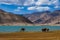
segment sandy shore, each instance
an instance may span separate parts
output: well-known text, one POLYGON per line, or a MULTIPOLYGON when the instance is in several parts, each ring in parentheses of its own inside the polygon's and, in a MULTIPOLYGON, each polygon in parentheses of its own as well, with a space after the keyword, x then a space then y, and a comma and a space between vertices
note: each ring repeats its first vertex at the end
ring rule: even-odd
POLYGON ((10 33, 5 33, 1 34, 0 32, 0 40, 60 40, 60 31, 55 31, 53 32, 22 32, 10 33))

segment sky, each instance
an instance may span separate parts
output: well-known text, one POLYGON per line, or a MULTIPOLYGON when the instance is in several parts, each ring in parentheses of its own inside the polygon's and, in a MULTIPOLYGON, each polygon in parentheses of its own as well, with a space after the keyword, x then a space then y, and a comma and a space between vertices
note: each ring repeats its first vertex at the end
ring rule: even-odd
POLYGON ((17 14, 29 14, 35 12, 50 11, 59 10, 60 10, 60 0, 0 0, 0 9, 5 10, 3 11, 11 12, 17 14))

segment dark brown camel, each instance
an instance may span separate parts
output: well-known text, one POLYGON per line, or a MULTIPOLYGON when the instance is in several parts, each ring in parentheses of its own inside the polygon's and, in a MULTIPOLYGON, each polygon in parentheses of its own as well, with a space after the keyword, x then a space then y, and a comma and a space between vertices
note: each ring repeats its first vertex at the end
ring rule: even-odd
POLYGON ((48 28, 44 28, 43 27, 42 32, 48 32, 50 30, 48 28))
POLYGON ((21 28, 21 32, 24 32, 25 30, 25 28, 21 28))

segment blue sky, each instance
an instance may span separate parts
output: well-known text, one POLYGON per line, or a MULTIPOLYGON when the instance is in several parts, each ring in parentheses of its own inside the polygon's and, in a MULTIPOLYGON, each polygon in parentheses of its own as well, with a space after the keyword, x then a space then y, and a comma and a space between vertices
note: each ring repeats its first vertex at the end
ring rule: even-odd
POLYGON ((39 12, 43 11, 47 11, 50 10, 48 11, 60 10, 60 0, 0 0, 0 9, 2 9, 8 12, 11 12, 17 14, 28 14, 26 13, 30 14, 29 13, 40 11, 39 12))

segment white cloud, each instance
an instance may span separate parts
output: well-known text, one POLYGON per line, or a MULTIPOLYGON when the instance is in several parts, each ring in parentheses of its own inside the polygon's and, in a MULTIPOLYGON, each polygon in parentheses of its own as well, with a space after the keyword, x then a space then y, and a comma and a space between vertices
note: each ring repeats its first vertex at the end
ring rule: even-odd
POLYGON ((39 0, 34 4, 39 5, 43 4, 47 4, 51 1, 47 0, 39 0))
POLYGON ((50 2, 49 0, 37 0, 39 1, 31 0, 26 0, 24 4, 25 6, 30 5, 34 5, 32 4, 37 5, 39 5, 51 3, 50 2))
POLYGON ((30 5, 36 4, 34 5, 40 5, 45 4, 50 5, 54 4, 55 5, 59 4, 59 2, 58 4, 59 0, 50 0, 52 1, 46 0, 40 0, 36 1, 32 0, 26 0, 24 3, 24 5, 27 5, 25 6, 30 5))
POLYGON ((17 4, 18 5, 20 3, 19 0, 0 0, 0 4, 9 4, 7 5, 12 4, 17 4))
POLYGON ((56 6, 54 7, 55 9, 60 8, 60 6, 56 6))
POLYGON ((59 8, 59 6, 55 6, 54 8, 59 8))
POLYGON ((24 7, 19 7, 16 9, 24 9, 24 7))
POLYGON ((25 6, 34 4, 36 2, 33 0, 26 0, 23 5, 25 5, 25 6))
POLYGON ((59 0, 56 0, 52 3, 55 5, 59 5, 59 0))
POLYGON ((37 7, 36 9, 39 11, 46 11, 51 9, 48 7, 37 7))
POLYGON ((48 7, 43 7, 37 6, 39 7, 35 6, 33 7, 28 7, 28 10, 33 10, 42 11, 46 11, 51 9, 48 7))
MULTIPOLYGON (((42 4, 51 5, 55 5, 54 9, 55 8, 59 8, 60 6, 59 7, 60 3, 59 0, 50 0, 52 1, 46 0, 36 0, 38 1, 32 0, 0 0, 0 4, 5 4, 10 5, 14 4, 12 5, 16 4, 14 5, 20 5, 27 6, 34 5, 38 7, 39 6, 44 5, 42 4)), ((35 10, 36 7, 29 7, 28 10, 35 10)), ((17 8, 16 11, 20 10, 22 8, 17 8)), ((43 6, 42 9, 45 9, 43 6)), ((37 8, 38 9, 41 7, 37 8)))
POLYGON ((50 5, 54 4, 55 5, 59 4, 59 0, 50 0, 52 1, 46 0, 37 0, 39 1, 31 0, 0 0, 0 4, 11 4, 22 5, 28 6, 29 5, 34 5, 32 4, 36 5, 40 5, 45 4, 50 5))
POLYGON ((35 10, 37 8, 35 7, 28 7, 28 10, 35 10))
POLYGON ((23 7, 17 7, 14 11, 18 12, 19 11, 25 8, 23 7))
POLYGON ((4 4, 11 5, 12 3, 0 2, 0 4, 4 4))
POLYGON ((54 2, 52 4, 56 5, 53 7, 55 8, 60 8, 59 4, 60 6, 60 4, 59 0, 55 0, 51 2, 54 2))

